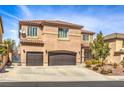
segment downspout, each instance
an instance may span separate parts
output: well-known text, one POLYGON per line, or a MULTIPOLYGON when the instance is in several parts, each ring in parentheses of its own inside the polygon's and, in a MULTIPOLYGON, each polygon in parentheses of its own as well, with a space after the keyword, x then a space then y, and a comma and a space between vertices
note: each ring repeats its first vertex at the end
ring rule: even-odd
POLYGON ((82 63, 82 44, 80 50, 81 48, 80 52, 81 50, 80 58, 81 56, 80 63, 82 63))

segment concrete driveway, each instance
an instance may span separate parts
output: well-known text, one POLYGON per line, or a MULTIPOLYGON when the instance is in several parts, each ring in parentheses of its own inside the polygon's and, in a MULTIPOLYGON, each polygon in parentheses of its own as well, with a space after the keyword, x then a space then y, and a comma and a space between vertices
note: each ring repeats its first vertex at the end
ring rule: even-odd
POLYGON ((43 67, 39 66, 33 67, 20 66, 16 66, 12 68, 7 68, 5 73, 0 73, 0 81, 2 82, 6 82, 13 81, 11 82, 22 81, 104 81, 113 80, 103 75, 99 74, 84 67, 80 65, 81 66, 53 66, 43 67))

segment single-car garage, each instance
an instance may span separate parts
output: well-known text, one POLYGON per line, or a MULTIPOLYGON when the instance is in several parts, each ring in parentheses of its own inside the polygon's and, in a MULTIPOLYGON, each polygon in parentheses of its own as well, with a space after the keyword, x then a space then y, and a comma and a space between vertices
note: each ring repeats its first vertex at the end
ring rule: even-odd
POLYGON ((62 65, 76 65, 76 53, 75 52, 63 51, 55 51, 53 52, 49 52, 48 57, 48 64, 49 66, 62 65))
POLYGON ((43 64, 43 53, 41 52, 27 52, 26 61, 26 65, 29 66, 42 66, 43 64))

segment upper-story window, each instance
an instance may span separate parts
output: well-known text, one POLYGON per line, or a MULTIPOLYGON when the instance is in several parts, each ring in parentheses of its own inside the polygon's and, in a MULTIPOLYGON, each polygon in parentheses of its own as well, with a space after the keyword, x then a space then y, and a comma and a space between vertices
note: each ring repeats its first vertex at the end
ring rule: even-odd
POLYGON ((58 31, 58 38, 68 38, 68 30, 70 29, 66 28, 59 28, 58 31))
POLYGON ((85 41, 89 41, 89 35, 87 34, 83 34, 83 40, 85 41))
POLYGON ((33 37, 37 36, 37 27, 28 27, 27 35, 30 36, 35 36, 33 37))

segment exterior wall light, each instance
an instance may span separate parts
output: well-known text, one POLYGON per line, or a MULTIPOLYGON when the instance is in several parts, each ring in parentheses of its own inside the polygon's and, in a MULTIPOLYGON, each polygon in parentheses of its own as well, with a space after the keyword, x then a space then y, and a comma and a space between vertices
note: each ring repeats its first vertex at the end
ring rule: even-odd
POLYGON ((25 53, 25 50, 23 48, 23 53, 25 53))
POLYGON ((46 55, 48 53, 47 49, 46 51, 45 49, 46 55))

